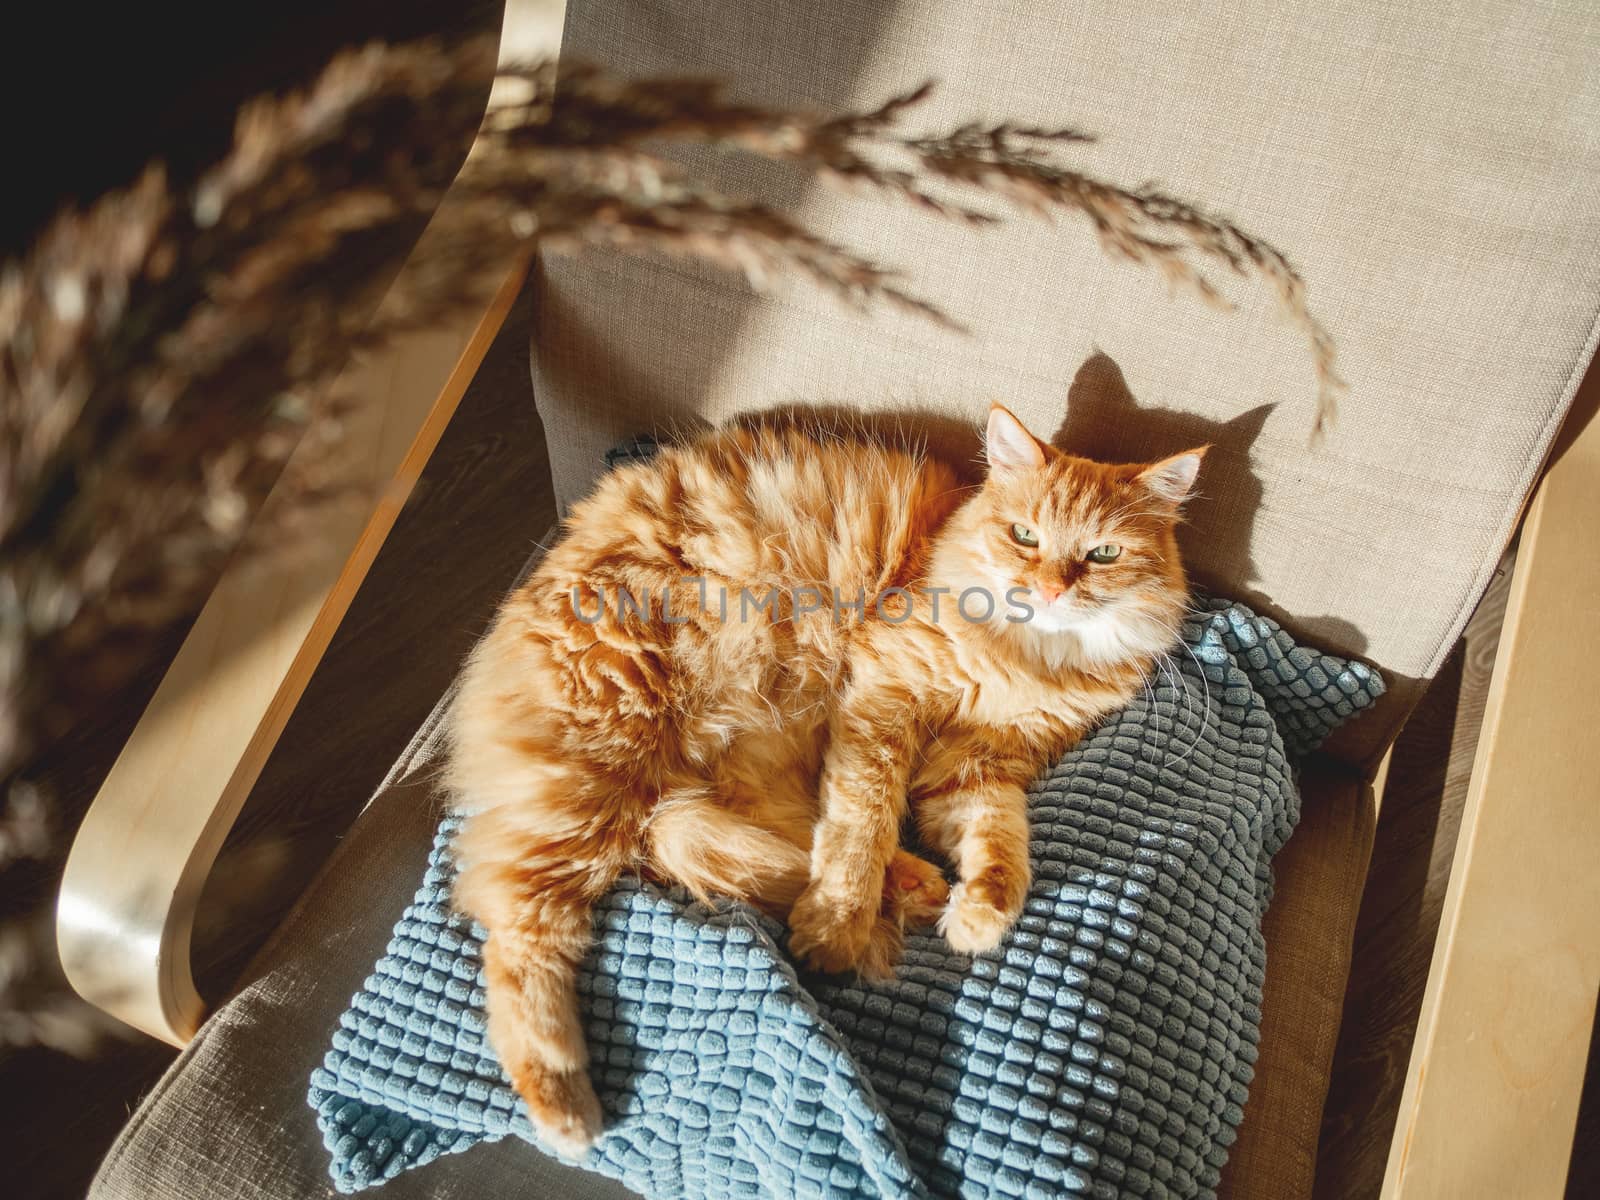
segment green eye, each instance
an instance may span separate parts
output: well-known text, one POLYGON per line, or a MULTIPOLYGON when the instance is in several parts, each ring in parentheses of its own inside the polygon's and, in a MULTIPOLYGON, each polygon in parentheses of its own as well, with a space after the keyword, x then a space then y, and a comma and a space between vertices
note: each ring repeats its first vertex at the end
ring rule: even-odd
POLYGON ((1019 524, 1013 524, 1011 528, 1012 537, 1019 544, 1030 547, 1037 547, 1039 543, 1038 535, 1033 531, 1019 524))
POLYGON ((1088 561, 1098 563, 1108 563, 1118 558, 1122 551, 1120 545, 1108 543, 1095 547, 1088 552, 1087 557, 1088 561))

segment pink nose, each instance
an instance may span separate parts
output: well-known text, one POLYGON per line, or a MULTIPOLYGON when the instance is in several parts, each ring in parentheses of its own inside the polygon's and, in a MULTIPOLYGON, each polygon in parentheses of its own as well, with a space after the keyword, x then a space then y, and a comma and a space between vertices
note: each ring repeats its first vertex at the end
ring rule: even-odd
POLYGON ((1064 594, 1065 589, 1058 584, 1039 582, 1036 586, 1036 590, 1046 604, 1052 603, 1058 599, 1064 594))

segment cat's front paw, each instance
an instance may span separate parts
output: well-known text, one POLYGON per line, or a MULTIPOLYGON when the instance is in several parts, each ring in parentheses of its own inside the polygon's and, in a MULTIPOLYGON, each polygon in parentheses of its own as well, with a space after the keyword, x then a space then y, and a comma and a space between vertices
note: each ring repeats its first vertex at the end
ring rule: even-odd
POLYGON ((981 953, 995 949, 1020 915, 1026 898, 1029 880, 994 867, 973 879, 961 882, 952 890, 949 902, 939 923, 939 930, 953 949, 966 954, 981 953))
POLYGON ((866 954, 879 907, 875 896, 862 903, 858 897, 841 894, 814 882, 794 905, 789 920, 791 931, 789 950, 793 957, 814 969, 830 973, 838 973, 856 969, 866 954))
POLYGON ((863 979, 875 981, 893 980, 904 949, 903 931, 899 921, 888 915, 880 915, 873 924, 867 947, 856 967, 857 972, 863 979))

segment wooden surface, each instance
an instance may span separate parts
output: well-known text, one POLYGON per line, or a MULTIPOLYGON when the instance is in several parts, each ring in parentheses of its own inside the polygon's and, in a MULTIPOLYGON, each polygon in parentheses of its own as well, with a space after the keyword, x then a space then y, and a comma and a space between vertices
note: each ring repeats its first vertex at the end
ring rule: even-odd
POLYGON ((1317 1166, 1316 1200, 1366 1200, 1379 1194, 1448 880, 1509 587, 1512 559, 1505 559, 1462 637, 1394 746, 1358 922, 1344 1012, 1324 1116, 1317 1166))
POLYGON ((1353 931, 1373 841, 1382 777, 1368 783, 1352 768, 1329 762, 1313 762, 1300 774, 1301 814, 1298 827, 1273 862, 1274 893, 1263 922, 1267 954, 1261 1005, 1260 1038, 1251 1093, 1217 1193, 1229 1200, 1279 1200, 1310 1195, 1316 1171, 1316 1131, 1323 1108, 1324 1090, 1337 1040, 1337 1021, 1350 969, 1353 931))
POLYGON ((64 873, 57 915, 58 946, 68 979, 78 993, 134 1027, 180 1046, 192 1036, 205 1011, 191 979, 190 938, 196 906, 215 857, 371 563, 519 290, 527 265, 516 262, 478 288, 487 301, 437 328, 400 335, 358 358, 335 385, 351 401, 335 464, 328 464, 326 451, 302 443, 256 519, 272 522, 279 507, 299 504, 306 461, 338 482, 335 496, 319 506, 316 532, 297 540, 292 558, 265 553, 244 556, 225 571, 80 826, 64 873))
POLYGON ((450 681, 541 536, 556 518, 543 434, 532 399, 528 353, 531 310, 526 293, 519 299, 288 725, 231 833, 203 896, 194 955, 202 996, 214 1003, 226 997, 242 967, 308 883, 450 681))
POLYGON ((1600 524, 1600 422, 1596 422, 1551 466, 1526 518, 1457 848, 1383 1185, 1385 1198, 1553 1197, 1562 1195, 1600 983, 1600 712, 1589 666, 1600 657, 1600 559, 1594 539, 1600 524))
MULTIPOLYGON (((334 387, 349 407, 334 461, 323 447, 302 443, 255 520, 280 525, 279 510, 293 511, 312 477, 334 496, 319 507, 315 532, 301 539, 293 553, 239 555, 223 574, 77 832, 63 878, 57 915, 57 943, 66 977, 79 994, 132 1026, 180 1046, 192 1036, 205 1010, 191 978, 190 943, 196 908, 216 855, 386 535, 520 288, 528 264, 520 260, 483 272, 475 291, 481 299, 432 329, 398 334, 356 359, 334 387)), ((564 11, 560 0, 508 0, 502 26, 501 59, 516 63, 554 51, 564 11)), ((429 226, 413 258, 422 256, 434 235, 429 226)), ((503 96, 498 86, 489 96, 490 113, 503 96)), ((457 203, 447 192, 441 212, 457 203)))
MULTIPOLYGON (((530 311, 525 298, 518 301, 416 486, 235 824, 204 893, 193 945, 197 978, 207 1002, 218 1002, 230 991, 240 968, 285 915, 447 685, 555 511, 542 432, 532 403, 527 352, 530 311)), ((77 1200, 117 1131, 176 1051, 142 1035, 83 1062, 40 1049, 0 1057, 0 1149, 28 1200, 77 1200)), ((74 732, 50 778, 60 794, 92 795, 128 734, 131 721, 110 710, 105 718, 74 732)), ((153 693, 159 672, 144 687, 153 693)))

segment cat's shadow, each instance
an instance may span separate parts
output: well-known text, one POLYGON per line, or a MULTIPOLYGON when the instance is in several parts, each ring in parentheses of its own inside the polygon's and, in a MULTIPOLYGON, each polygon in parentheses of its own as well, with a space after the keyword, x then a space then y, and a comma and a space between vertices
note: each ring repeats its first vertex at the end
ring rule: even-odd
POLYGON ((1051 440, 1053 445, 1073 453, 1105 461, 1139 462, 1155 460, 1188 449, 1209 445, 1196 492, 1186 505, 1178 539, 1192 576, 1207 587, 1237 596, 1239 586, 1257 580, 1256 566, 1251 555, 1255 519, 1263 497, 1262 484, 1252 465, 1251 450, 1274 406, 1263 403, 1221 422, 1193 412, 1139 404, 1116 361, 1098 350, 1080 366, 1069 388, 1065 412, 1051 440))

